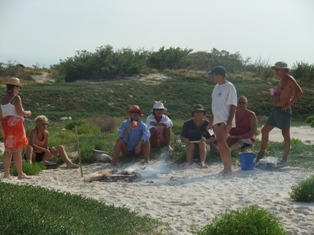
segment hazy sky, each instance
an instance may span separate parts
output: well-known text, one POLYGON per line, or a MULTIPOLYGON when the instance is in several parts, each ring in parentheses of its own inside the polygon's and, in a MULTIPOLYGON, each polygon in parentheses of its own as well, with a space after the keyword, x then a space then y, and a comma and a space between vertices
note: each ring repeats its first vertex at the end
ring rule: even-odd
POLYGON ((48 67, 53 64, 58 64, 59 60, 74 56, 76 51, 83 50, 94 52, 97 47, 109 44, 115 49, 130 48, 134 50, 141 49, 157 51, 161 47, 177 47, 210 52, 212 48, 229 51, 231 53, 239 52, 244 58, 251 57, 253 62, 259 58, 272 64, 279 60, 284 60, 291 66, 296 62, 302 61, 310 64, 314 64, 314 0, 308 0, 0 0, 0 62, 6 63, 9 59, 28 66, 37 65, 48 67))

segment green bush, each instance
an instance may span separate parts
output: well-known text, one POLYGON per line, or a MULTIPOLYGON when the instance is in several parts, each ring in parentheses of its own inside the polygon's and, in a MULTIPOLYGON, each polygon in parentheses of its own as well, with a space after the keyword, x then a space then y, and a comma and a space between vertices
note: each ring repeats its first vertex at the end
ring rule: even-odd
POLYGON ((306 120, 307 123, 310 123, 314 121, 314 116, 310 115, 312 116, 307 117, 306 120))
MULTIPOLYGON (((30 162, 23 161, 22 165, 23 169, 23 172, 27 174, 28 175, 39 175, 39 173, 43 170, 47 168, 42 164, 44 163, 35 162, 32 164, 28 163, 30 162)), ((17 176, 17 172, 15 164, 13 164, 13 165, 10 169, 10 174, 16 176, 17 176)))
POLYGON ((207 225, 199 231, 194 232, 194 234, 203 235, 219 235, 223 234, 230 235, 241 235, 246 234, 253 235, 257 235, 261 234, 266 235, 275 235, 288 234, 283 228, 278 219, 273 215, 264 209, 260 209, 254 206, 249 207, 244 209, 226 212, 214 218, 212 223, 207 225))
POLYGON ((73 120, 66 124, 66 129, 69 130, 75 130, 75 126, 80 127, 78 126, 86 125, 87 123, 86 121, 82 120, 73 120))
POLYGON ((308 118, 307 116, 306 122, 310 124, 311 127, 314 127, 314 116, 309 116, 308 118))
POLYGON ((302 181, 298 184, 291 187, 292 191, 289 194, 291 199, 295 201, 302 202, 314 202, 314 175, 307 179, 302 181))
POLYGON ((66 129, 69 130, 75 131, 75 126, 77 126, 77 130, 78 134, 92 135, 96 135, 100 134, 101 131, 100 130, 97 126, 90 124, 87 121, 83 120, 76 120, 72 121, 67 124, 66 125, 66 129))

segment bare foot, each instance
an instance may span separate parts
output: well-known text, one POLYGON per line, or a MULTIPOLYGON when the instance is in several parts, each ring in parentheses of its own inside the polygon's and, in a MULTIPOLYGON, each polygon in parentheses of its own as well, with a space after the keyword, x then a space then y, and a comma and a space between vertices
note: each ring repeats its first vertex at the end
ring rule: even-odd
POLYGON ((74 163, 67 165, 66 168, 69 169, 75 169, 80 167, 76 164, 72 164, 74 163))
POLYGON ((18 179, 29 179, 32 178, 24 173, 21 173, 23 174, 18 175, 18 179))
POLYGON ((200 166, 202 168, 209 168, 207 164, 203 163, 201 163, 200 166))
POLYGON ((183 164, 182 167, 186 169, 187 168, 192 168, 193 167, 193 163, 187 163, 187 162, 183 164))
POLYGON ((228 176, 232 175, 232 171, 223 170, 217 175, 220 176, 228 176))
POLYGON ((288 163, 288 160, 284 159, 281 160, 277 163, 283 165, 288 163))
POLYGON ((149 161, 147 160, 146 159, 143 163, 143 165, 145 165, 149 164, 149 161))
POLYGON ((10 175, 11 174, 4 174, 3 178, 10 179, 12 179, 10 175))
POLYGON ((258 163, 264 156, 263 157, 264 154, 259 152, 257 155, 256 159, 256 163, 258 163))

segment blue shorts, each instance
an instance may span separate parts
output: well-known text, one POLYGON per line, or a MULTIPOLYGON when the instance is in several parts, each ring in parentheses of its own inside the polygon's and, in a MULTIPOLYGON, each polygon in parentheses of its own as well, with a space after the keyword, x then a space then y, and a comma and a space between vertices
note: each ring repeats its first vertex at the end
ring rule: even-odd
POLYGON ((270 126, 277 127, 282 130, 289 129, 290 127, 291 114, 292 114, 291 108, 287 109, 287 111, 286 112, 282 111, 281 110, 282 107, 275 107, 268 118, 266 125, 270 126))

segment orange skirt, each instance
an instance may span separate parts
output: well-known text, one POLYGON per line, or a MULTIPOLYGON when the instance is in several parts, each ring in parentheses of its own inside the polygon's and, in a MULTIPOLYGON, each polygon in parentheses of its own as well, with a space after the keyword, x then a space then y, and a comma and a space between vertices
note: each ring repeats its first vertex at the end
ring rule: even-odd
POLYGON ((28 145, 28 140, 26 136, 23 120, 21 117, 11 116, 6 116, 2 121, 2 128, 4 137, 4 141, 5 149, 11 150, 15 150, 28 145))

